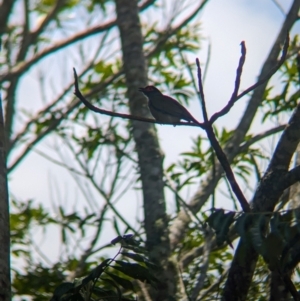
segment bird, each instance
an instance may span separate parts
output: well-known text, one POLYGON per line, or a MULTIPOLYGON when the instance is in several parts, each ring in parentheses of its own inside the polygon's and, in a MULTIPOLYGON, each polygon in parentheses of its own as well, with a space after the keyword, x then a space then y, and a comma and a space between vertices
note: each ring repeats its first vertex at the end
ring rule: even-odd
POLYGON ((139 91, 143 93, 148 99, 148 106, 151 113, 156 121, 164 123, 178 123, 181 119, 198 124, 200 123, 189 113, 187 109, 183 106, 176 100, 172 98, 161 93, 161 91, 154 86, 147 86, 144 88, 139 88, 139 91))

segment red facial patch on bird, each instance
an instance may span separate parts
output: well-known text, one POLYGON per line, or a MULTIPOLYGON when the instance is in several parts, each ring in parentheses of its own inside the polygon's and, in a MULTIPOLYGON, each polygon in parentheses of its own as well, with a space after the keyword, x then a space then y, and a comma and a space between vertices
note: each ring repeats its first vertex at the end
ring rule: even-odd
POLYGON ((154 86, 148 86, 144 88, 145 91, 149 91, 150 92, 155 90, 154 86))

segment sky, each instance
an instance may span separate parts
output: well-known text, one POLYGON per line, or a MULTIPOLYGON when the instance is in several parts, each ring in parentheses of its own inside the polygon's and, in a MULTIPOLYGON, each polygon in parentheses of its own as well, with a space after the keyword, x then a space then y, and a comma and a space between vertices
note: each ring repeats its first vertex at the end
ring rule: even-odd
MULTIPOLYGON (((266 58, 284 19, 283 14, 272 0, 210 0, 199 17, 202 23, 202 33, 207 39, 197 56, 203 64, 207 59, 207 51, 209 41, 211 45, 210 61, 205 86, 205 93, 208 110, 210 115, 219 110, 226 104, 231 95, 234 84, 235 74, 240 55, 240 41, 245 41, 247 49, 247 55, 241 85, 241 91, 254 83, 260 71, 260 67, 266 58)), ((9 177, 9 186, 13 194, 18 197, 22 196, 22 200, 33 199, 36 203, 41 202, 47 207, 51 209, 51 202, 59 199, 63 200, 73 199, 77 205, 81 203, 79 190, 67 171, 60 167, 54 166, 42 157, 32 152, 9 177)), ((157 126, 161 145, 166 156, 164 162, 165 166, 177 161, 181 152, 190 150, 192 137, 196 137, 199 133, 199 129, 190 127, 157 126)), ((218 121, 218 126, 225 126, 230 130, 237 124, 247 102, 247 98, 242 98, 228 114, 218 121)), ((29 101, 38 97, 35 74, 31 73, 28 77, 23 79, 19 92, 20 96, 24 94, 29 101)), ((55 229, 51 229, 45 236, 40 233, 39 244, 48 256, 58 256, 60 249, 49 251, 49 246, 59 239, 59 234, 55 229)), ((116 206, 131 220, 135 220, 136 212, 141 213, 141 199, 135 211, 125 203, 120 203, 116 206)), ((198 100, 194 99, 191 103, 190 110, 197 119, 201 120, 201 112, 198 100)), ((114 236, 113 232, 108 229, 105 236, 100 240, 103 244, 108 243, 114 236)), ((261 126, 259 117, 252 129, 253 133, 271 125, 269 124, 261 126)), ((292 1, 282 0, 278 1, 287 13, 292 1)), ((37 148, 44 151, 48 146, 47 141, 41 143, 37 148)), ((188 190, 184 196, 185 200, 194 193, 188 190)), ((298 24, 294 29, 293 33, 299 33, 300 29, 298 24)), ((70 202, 70 211, 72 211, 74 202, 70 202)), ((194 60, 196 56, 188 58, 194 60)), ((224 203, 225 207, 230 205, 224 203)))

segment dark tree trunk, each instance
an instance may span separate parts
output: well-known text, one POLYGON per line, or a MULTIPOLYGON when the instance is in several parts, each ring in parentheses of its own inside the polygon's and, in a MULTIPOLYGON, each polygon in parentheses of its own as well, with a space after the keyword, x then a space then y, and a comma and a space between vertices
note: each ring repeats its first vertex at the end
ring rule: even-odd
MULTIPOLYGON (((175 273, 173 269, 173 265, 169 262, 170 250, 170 245, 168 235, 168 222, 164 194, 163 169, 163 155, 159 145, 155 127, 151 124, 133 121, 132 126, 133 135, 136 145, 140 170, 143 194, 145 226, 146 236, 146 246, 150 253, 151 259, 161 266, 163 270, 158 276, 160 280, 157 291, 151 291, 152 300, 170 300, 171 296, 175 296, 175 273)), ((146 64, 143 51, 143 40, 138 13, 137 1, 133 0, 116 0, 117 22, 119 28, 122 46, 124 68, 127 85, 130 111, 132 115, 143 116, 150 116, 145 96, 137 90, 140 87, 144 87, 147 83, 146 64)))
POLYGON ((10 236, 9 213, 9 205, 8 192, 7 177, 6 160, 5 135, 3 115, 2 106, 1 95, 0 98, 0 301, 9 301, 11 298, 10 266, 10 236))

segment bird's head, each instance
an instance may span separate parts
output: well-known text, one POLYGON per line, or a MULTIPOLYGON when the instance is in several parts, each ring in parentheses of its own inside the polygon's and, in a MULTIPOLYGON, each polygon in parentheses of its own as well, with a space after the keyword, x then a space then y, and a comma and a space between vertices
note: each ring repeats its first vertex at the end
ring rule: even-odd
POLYGON ((155 86, 147 86, 144 88, 139 88, 139 91, 143 93, 147 96, 159 95, 162 94, 155 86))

